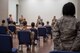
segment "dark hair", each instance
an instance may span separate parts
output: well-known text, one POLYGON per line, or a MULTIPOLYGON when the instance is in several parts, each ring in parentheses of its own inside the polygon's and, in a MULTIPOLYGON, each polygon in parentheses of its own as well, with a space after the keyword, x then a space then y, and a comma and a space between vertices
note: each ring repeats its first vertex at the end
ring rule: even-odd
POLYGON ((2 23, 5 23, 5 20, 2 20, 2 23))
POLYGON ((27 26, 27 21, 24 21, 23 24, 23 26, 27 26))
POLYGON ((41 24, 40 21, 39 24, 41 24))
POLYGON ((75 14, 75 5, 71 2, 67 2, 69 3, 66 3, 63 7, 62 11, 63 15, 68 16, 74 16, 75 14))
POLYGON ((16 25, 16 22, 13 22, 14 25, 16 25))
POLYGON ((42 26, 44 26, 44 23, 42 21, 42 26))
POLYGON ((10 14, 9 16, 11 17, 13 15, 10 14))
POLYGON ((47 21, 47 24, 49 24, 49 21, 47 21))
POLYGON ((13 21, 9 21, 8 25, 9 24, 13 24, 13 21))
POLYGON ((31 24, 31 27, 35 27, 35 23, 33 21, 31 24))

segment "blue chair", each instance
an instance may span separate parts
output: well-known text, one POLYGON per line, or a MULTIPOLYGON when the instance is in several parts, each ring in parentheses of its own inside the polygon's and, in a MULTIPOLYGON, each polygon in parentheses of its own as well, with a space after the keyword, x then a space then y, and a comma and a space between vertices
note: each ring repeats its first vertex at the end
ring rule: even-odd
POLYGON ((15 33, 16 29, 16 27, 14 26, 8 26, 8 28, 10 31, 15 33))
POLYGON ((53 51, 49 53, 80 53, 80 52, 76 52, 64 51, 53 51))
POLYGON ((8 34, 7 31, 7 27, 5 26, 0 26, 0 34, 8 34))
MULTIPOLYGON (((23 46, 21 45, 25 44, 27 47, 31 44, 30 41, 30 31, 20 30, 22 31, 18 31, 18 33, 19 45, 23 46)), ((21 49, 22 51, 22 48, 21 49)))
POLYGON ((12 39, 8 34, 8 36, 4 35, 1 35, 0 33, 0 53, 17 53, 17 49, 15 48, 13 48, 12 39))
POLYGON ((12 38, 15 33, 16 35, 16 27, 14 26, 8 26, 9 31, 12 36, 12 38))
POLYGON ((37 29, 33 28, 30 29, 30 30, 35 33, 34 39, 37 40, 38 40, 38 33, 37 29))
POLYGON ((46 37, 47 32, 46 27, 39 27, 38 30, 38 35, 41 36, 46 37))
POLYGON ((46 42, 47 34, 47 32, 46 27, 39 27, 38 30, 38 36, 42 36, 43 37, 43 41, 46 42))
POLYGON ((47 34, 51 35, 51 40, 52 38, 52 30, 51 26, 45 26, 47 30, 47 34))

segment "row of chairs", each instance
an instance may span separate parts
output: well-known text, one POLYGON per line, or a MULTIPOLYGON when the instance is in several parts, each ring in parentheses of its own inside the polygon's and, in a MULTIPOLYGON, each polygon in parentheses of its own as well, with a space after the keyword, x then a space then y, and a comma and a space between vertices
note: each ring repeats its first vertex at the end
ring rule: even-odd
MULTIPOLYGON (((12 37, 8 35, 10 34, 7 34, 5 29, 7 28, 4 26, 0 26, 0 43, 3 43, 1 44, 0 45, 0 52, 3 51, 1 52, 7 51, 9 53, 10 52, 14 52, 15 51, 16 53, 17 49, 15 49, 11 46, 13 46, 12 39, 12 37), (9 48, 8 50, 6 49, 9 48), (5 41, 2 41, 3 40, 5 41), (3 49, 2 50, 2 48, 3 48, 3 49)), ((19 41, 19 45, 23 45, 24 44, 28 46, 31 45, 30 36, 30 31, 25 30, 27 31, 19 30, 21 31, 17 31, 17 33, 19 41)), ((40 28, 37 29, 39 30, 35 29, 29 29, 34 32, 35 32, 35 39, 37 39, 37 35, 41 36, 46 37, 47 31, 48 30, 44 27, 40 27, 40 28)), ((12 26, 8 26, 9 30, 13 32, 16 31, 13 29, 16 29, 12 26)), ((50 32, 51 33, 49 30, 48 34, 50 32)))
MULTIPOLYGON (((47 26, 45 27, 47 28, 43 27, 38 28, 38 33, 36 29, 29 29, 34 32, 35 32, 36 35, 42 36, 48 34, 52 35, 51 29, 52 30, 51 26, 47 26)), ((7 34, 7 30, 5 26, 0 26, 0 34, 7 34)), ((11 32, 15 32, 16 31, 16 27, 14 26, 8 26, 9 31, 11 32)))
MULTIPOLYGON (((3 34, 0 34, 0 53, 17 53, 17 49, 16 48, 13 48, 12 37, 8 35, 3 35, 3 34)), ((30 35, 30 32, 29 31, 18 31, 19 44, 27 44, 27 45, 30 44, 30 41, 29 40, 30 40, 28 37, 31 37, 29 36, 30 35), (23 39, 21 37, 26 37, 23 39), (28 38, 28 39, 27 38, 28 38)), ((69 52, 69 51, 53 51, 49 53, 80 53, 80 52, 69 52)))
POLYGON ((8 31, 9 28, 10 32, 15 32, 16 28, 15 26, 8 26, 8 29, 7 28, 6 26, 0 26, 0 34, 8 34, 7 30, 8 31))

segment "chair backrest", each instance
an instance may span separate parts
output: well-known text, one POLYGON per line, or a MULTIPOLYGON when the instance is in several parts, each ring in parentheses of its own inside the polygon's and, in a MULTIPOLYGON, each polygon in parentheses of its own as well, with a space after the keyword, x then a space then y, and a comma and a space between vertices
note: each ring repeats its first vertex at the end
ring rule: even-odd
POLYGON ((12 52, 12 46, 13 48, 12 43, 12 38, 10 36, 2 35, 0 33, 0 52, 6 52, 4 53, 8 52, 12 52))
POLYGON ((22 31, 18 31, 18 34, 19 44, 30 44, 30 31, 24 31, 26 30, 22 31))
POLYGON ((7 27, 5 26, 0 26, 0 34, 7 34, 7 27))
POLYGON ((47 27, 39 27, 38 30, 38 35, 41 36, 46 36, 47 31, 46 28, 47 27))
POLYGON ((16 31, 16 27, 14 26, 8 26, 8 28, 11 32, 15 32, 16 31))
POLYGON ((51 34, 51 30, 52 30, 51 26, 45 26, 47 30, 47 34, 51 34))
POLYGON ((35 33, 35 37, 33 38, 37 39, 38 32, 37 29, 33 28, 30 29, 30 30, 35 33))

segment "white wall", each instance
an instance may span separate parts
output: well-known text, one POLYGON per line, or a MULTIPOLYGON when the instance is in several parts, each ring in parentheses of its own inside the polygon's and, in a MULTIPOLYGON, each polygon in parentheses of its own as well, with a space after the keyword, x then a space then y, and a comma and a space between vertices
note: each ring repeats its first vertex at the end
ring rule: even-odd
POLYGON ((8 0, 0 0, 0 25, 1 23, 1 22, 4 18, 6 21, 6 19, 8 15, 8 0))
POLYGON ((19 1, 17 0, 9 0, 8 6, 9 4, 8 11, 8 15, 11 14, 13 15, 13 20, 16 21, 16 4, 19 4, 19 1))
POLYGON ((77 9, 77 15, 79 22, 80 20, 80 0, 78 0, 77 9))
MULTIPOLYGON (((50 23, 54 15, 55 16, 56 16, 58 20, 62 15, 62 8, 65 3, 69 2, 73 2, 75 5, 77 9, 77 1, 79 0, 19 0, 20 4, 19 5, 19 18, 21 14, 22 15, 27 19, 29 25, 31 22, 36 22, 37 18, 37 17, 39 14, 45 23, 47 22, 45 21, 50 21, 50 23)), ((77 10, 76 11, 77 13, 77 10)), ((76 13, 76 15, 77 15, 77 14, 76 13)))

